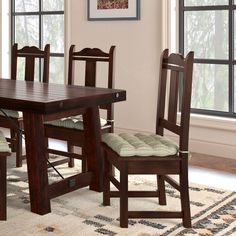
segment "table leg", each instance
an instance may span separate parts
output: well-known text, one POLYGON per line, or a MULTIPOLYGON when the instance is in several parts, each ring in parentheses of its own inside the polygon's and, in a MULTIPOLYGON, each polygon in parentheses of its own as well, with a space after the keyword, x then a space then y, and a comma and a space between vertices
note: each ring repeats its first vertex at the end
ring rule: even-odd
POLYGON ((50 200, 48 196, 48 180, 47 167, 46 152, 44 135, 43 116, 39 114, 24 112, 23 115, 25 136, 26 148, 26 153, 28 173, 29 187, 30 195, 31 211, 38 214, 43 215, 47 213, 51 212, 50 204, 50 200))
POLYGON ((91 180, 90 189, 99 192, 103 191, 103 162, 100 142, 101 144, 101 128, 100 123, 99 108, 97 107, 91 107, 93 108, 88 108, 84 115, 83 116, 84 130, 85 136, 85 154, 87 158, 88 171, 92 171, 93 173, 92 182, 91 180))

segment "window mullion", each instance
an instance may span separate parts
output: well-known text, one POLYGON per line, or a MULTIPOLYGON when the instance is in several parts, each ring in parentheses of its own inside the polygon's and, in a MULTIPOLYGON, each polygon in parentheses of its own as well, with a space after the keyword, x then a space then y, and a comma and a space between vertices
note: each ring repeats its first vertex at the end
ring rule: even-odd
POLYGON ((229 0, 229 6, 230 4, 229 13, 229 111, 232 115, 234 112, 234 67, 233 63, 234 57, 234 13, 233 4, 233 0, 229 0))

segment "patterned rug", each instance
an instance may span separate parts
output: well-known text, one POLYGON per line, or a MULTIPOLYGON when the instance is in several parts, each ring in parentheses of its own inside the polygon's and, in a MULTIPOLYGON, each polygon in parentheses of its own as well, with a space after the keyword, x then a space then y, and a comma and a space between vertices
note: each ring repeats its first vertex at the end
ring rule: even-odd
MULTIPOLYGON (((181 219, 133 219, 129 221, 129 229, 124 229, 119 227, 119 203, 117 198, 111 199, 111 206, 106 207, 102 206, 102 194, 91 191, 87 188, 81 189, 52 200, 51 205, 52 212, 43 216, 38 215, 30 212, 28 185, 26 170, 26 164, 21 168, 14 168, 14 158, 9 158, 8 165, 8 220, 5 222, 0 222, 0 236, 5 236, 52 235, 67 236, 114 235, 162 236, 177 235, 195 236, 198 235, 236 235, 236 193, 227 191, 214 189, 206 186, 202 186, 191 184, 190 191, 191 206, 193 229, 186 229, 182 227, 181 219)), ((143 199, 137 198, 132 198, 129 203, 129 208, 133 210, 138 209, 147 210, 164 209, 179 210, 180 202, 178 193, 171 186, 167 185, 167 206, 158 206, 158 200, 154 198, 143 199)), ((147 176, 135 177, 130 178, 130 189, 155 189, 155 178, 145 177, 147 176)), ((77 166, 72 170, 62 165, 59 170, 65 176, 70 175, 74 172, 78 171, 81 167, 77 166)), ((51 170, 49 170, 50 181, 54 181, 59 177, 51 170)))

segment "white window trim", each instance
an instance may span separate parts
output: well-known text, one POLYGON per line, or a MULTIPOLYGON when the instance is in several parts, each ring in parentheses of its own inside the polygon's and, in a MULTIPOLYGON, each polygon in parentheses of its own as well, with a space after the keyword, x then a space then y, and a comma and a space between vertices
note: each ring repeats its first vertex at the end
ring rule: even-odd
POLYGON ((64 73, 65 77, 64 75, 65 80, 64 78, 65 85, 67 83, 67 79, 68 75, 67 70, 68 72, 68 62, 67 64, 69 54, 69 50, 71 43, 71 36, 70 38, 71 32, 71 20, 70 15, 71 4, 71 0, 65 0, 64 5, 64 57, 65 61, 64 68, 65 68, 64 73))
POLYGON ((177 52, 179 48, 179 44, 178 25, 178 19, 179 21, 178 13, 177 8, 178 10, 178 0, 162 0, 162 46, 164 50, 164 48, 168 48, 173 52, 177 52))

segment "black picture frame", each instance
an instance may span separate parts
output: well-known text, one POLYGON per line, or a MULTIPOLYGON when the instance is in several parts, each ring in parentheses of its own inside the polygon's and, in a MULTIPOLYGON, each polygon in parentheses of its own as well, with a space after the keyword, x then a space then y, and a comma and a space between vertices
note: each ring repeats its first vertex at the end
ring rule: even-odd
POLYGON ((127 0, 128 2, 128 8, 123 8, 117 9, 119 8, 103 9, 98 9, 98 0, 87 0, 87 17, 88 21, 102 21, 121 20, 140 20, 140 0, 127 0))

